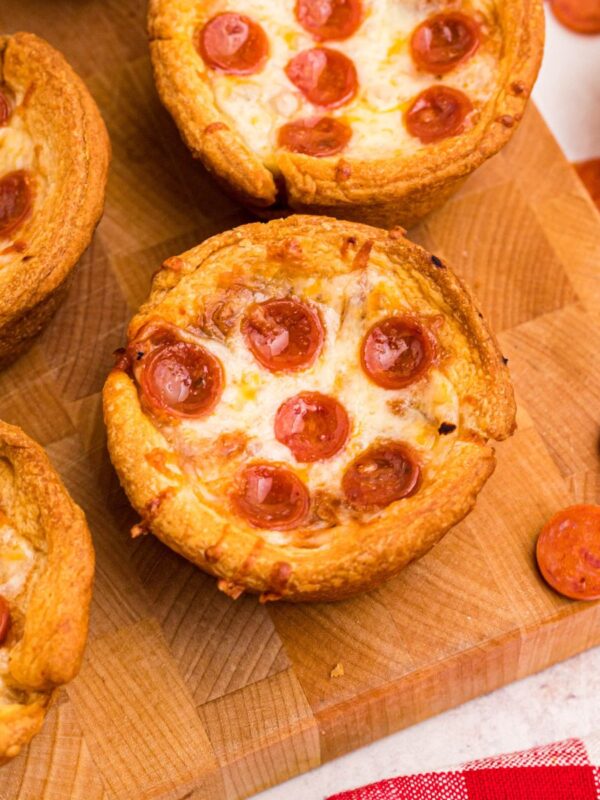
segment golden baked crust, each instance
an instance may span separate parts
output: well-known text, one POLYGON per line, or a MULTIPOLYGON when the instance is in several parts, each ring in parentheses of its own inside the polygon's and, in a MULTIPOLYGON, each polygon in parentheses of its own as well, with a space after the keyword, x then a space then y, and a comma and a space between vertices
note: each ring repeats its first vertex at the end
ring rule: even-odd
POLYGON ((173 117, 189 149, 236 196, 264 217, 264 208, 280 215, 285 204, 295 211, 323 214, 389 227, 399 224, 408 228, 447 199, 467 176, 508 141, 521 119, 541 62, 544 38, 544 20, 541 0, 505 0, 494 5, 494 19, 502 33, 503 42, 498 64, 497 90, 482 109, 475 125, 461 134, 421 148, 413 154, 365 160, 342 155, 320 158, 279 150, 275 154, 277 179, 245 142, 217 106, 190 36, 181 32, 208 0, 150 0, 148 20, 151 53, 156 83, 161 100, 173 117))
POLYGON ((58 52, 37 36, 26 32, 0 37, 0 87, 9 92, 16 106, 11 119, 0 131, 0 176, 20 167, 13 161, 20 156, 19 145, 35 154, 35 164, 28 165, 35 183, 33 209, 28 219, 8 238, 0 239, 0 368, 13 361, 32 341, 50 319, 64 295, 72 269, 89 243, 102 212, 110 151, 108 136, 97 106, 84 84, 58 52), (12 145, 7 135, 18 123, 21 140, 12 145))
MULTIPOLYGON (((94 554, 89 532, 83 512, 72 500, 42 448, 26 436, 19 428, 0 422, 0 505, 3 516, 32 553, 27 573, 22 576, 23 587, 10 603, 12 622, 7 638, 0 646, 0 653, 3 657, 0 673, 0 763, 15 756, 40 728, 55 688, 71 680, 78 672, 86 640, 94 567, 94 554)), ((0 552, 0 584, 2 579, 0 552)))
MULTIPOLYGON (((334 600, 375 586, 424 553, 472 508, 477 494, 494 467, 494 455, 487 438, 503 439, 513 433, 515 405, 507 369, 494 339, 459 279, 440 261, 404 238, 403 233, 320 217, 293 216, 283 220, 246 225, 214 237, 178 257, 169 258, 155 278, 149 299, 129 325, 129 340, 134 342, 146 325, 162 321, 193 330, 209 344, 211 336, 201 324, 217 295, 231 287, 260 287, 261 296, 277 295, 275 287, 306 286, 314 279, 324 286, 372 265, 401 292, 415 310, 444 318, 438 336, 459 401, 456 436, 434 477, 425 480, 416 494, 391 504, 370 518, 351 517, 312 538, 310 531, 278 539, 245 523, 232 510, 225 495, 213 502, 199 491, 197 477, 191 477, 185 453, 179 452, 163 427, 144 412, 130 368, 123 356, 104 384, 104 409, 110 455, 128 497, 143 518, 135 533, 151 531, 169 546, 220 579, 220 588, 235 596, 245 589, 262 594, 263 599, 334 600)), ((207 440, 197 458, 209 460, 217 442, 207 440)), ((256 367, 251 365, 244 372, 250 382, 256 367)), ((301 388, 310 387, 310 370, 301 388)), ((360 372, 359 362, 348 368, 360 372)), ((222 356, 226 374, 228 367, 226 355, 222 356)), ((216 415, 228 413, 217 406, 216 415)))

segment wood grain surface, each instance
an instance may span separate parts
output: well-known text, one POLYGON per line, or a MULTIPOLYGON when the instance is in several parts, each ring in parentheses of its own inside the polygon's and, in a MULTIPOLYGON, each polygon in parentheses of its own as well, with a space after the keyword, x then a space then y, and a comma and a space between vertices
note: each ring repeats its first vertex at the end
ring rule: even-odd
POLYGON ((89 519, 97 551, 97 572, 89 645, 80 677, 58 696, 42 732, 16 760, 0 771, 1 800, 233 800, 247 796, 384 735, 540 669, 600 642, 600 605, 575 603, 557 596, 541 582, 534 563, 534 542, 541 525, 555 510, 573 501, 597 501, 600 489, 598 443, 600 415, 600 218, 533 106, 510 145, 469 180, 451 202, 410 234, 453 266, 474 289, 508 356, 520 404, 518 433, 498 448, 498 468, 479 498, 476 510, 426 557, 370 595, 334 605, 260 607, 252 597, 233 601, 218 592, 214 582, 149 536, 132 541, 127 533, 135 518, 117 482, 106 452, 100 405, 100 389, 131 314, 147 296, 150 277, 164 259, 247 219, 189 156, 153 87, 144 29, 145 5, 141 0, 1 0, 0 30, 33 30, 62 50, 87 82, 107 121, 114 151, 105 216, 59 313, 28 355, 0 377, 0 418, 19 425, 44 445, 89 519), (339 662, 344 675, 330 677, 339 662))

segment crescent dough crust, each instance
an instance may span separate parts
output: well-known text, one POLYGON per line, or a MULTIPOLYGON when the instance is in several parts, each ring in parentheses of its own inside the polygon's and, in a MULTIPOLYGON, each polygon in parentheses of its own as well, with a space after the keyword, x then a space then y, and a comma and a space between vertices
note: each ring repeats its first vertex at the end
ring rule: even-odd
POLYGON ((40 729, 55 688, 71 680, 78 672, 86 640, 94 565, 94 554, 90 536, 83 512, 72 500, 43 450, 17 427, 0 422, 0 506, 2 513, 0 528, 0 594, 6 595, 11 611, 11 626, 4 642, 0 644, 0 764, 16 755, 40 729))
POLYGON ((0 177, 17 169, 27 169, 32 176, 34 187, 32 212, 22 225, 7 238, 0 237, 0 368, 11 362, 28 346, 49 320, 63 298, 71 271, 90 242, 96 225, 102 212, 110 151, 108 136, 96 104, 83 83, 59 53, 37 36, 27 33, 0 37, 0 89, 8 92, 15 108, 6 126, 0 126, 0 177))
MULTIPOLYGON (((426 551, 472 508, 477 494, 494 468, 494 454, 486 439, 508 437, 514 429, 515 406, 509 376, 498 347, 463 285, 447 266, 403 237, 403 233, 320 217, 293 216, 283 220, 246 225, 214 237, 184 254, 167 260, 154 280, 150 298, 129 325, 129 341, 135 342, 147 325, 170 323, 194 337, 221 359, 231 392, 205 421, 163 425, 144 412, 130 366, 121 359, 104 384, 104 410, 111 458, 129 498, 143 518, 135 533, 151 531, 169 546, 220 579, 220 587, 234 596, 246 589, 270 599, 308 600, 341 598, 377 585, 426 551), (348 454, 377 438, 378 419, 389 418, 383 405, 374 422, 368 408, 385 394, 386 404, 396 402, 397 415, 390 418, 399 438, 409 436, 428 464, 419 491, 371 515, 344 513, 336 523, 318 522, 299 531, 276 532, 253 529, 231 509, 226 486, 238 455, 231 451, 219 462, 225 483, 211 496, 209 482, 203 478, 219 447, 219 436, 201 425, 216 425, 251 438, 250 452, 241 454, 239 463, 250 461, 270 437, 272 397, 290 379, 289 396, 312 386, 328 363, 335 372, 328 390, 345 403, 354 419, 348 454), (232 296, 245 305, 254 300, 291 294, 318 306, 328 329, 337 330, 337 307, 356 308, 337 341, 345 349, 335 350, 329 339, 313 367, 292 377, 266 371, 234 344, 240 329, 240 315, 234 310, 226 340, 205 321, 232 296), (442 359, 412 390, 390 392, 372 385, 362 371, 358 354, 360 339, 371 322, 394 313, 416 313, 434 327, 442 359), (442 414, 454 414, 456 428, 449 437, 438 430, 437 406, 425 404, 439 389, 442 414), (344 386, 377 393, 362 404, 344 392, 344 386), (268 389, 253 404, 253 388, 268 380, 268 389), (265 417, 267 428, 252 431, 265 417), (245 413, 255 415, 244 429, 245 413), (342 284, 352 287, 346 299, 342 284)), ((325 476, 325 488, 339 493, 339 472, 350 457, 343 454, 324 465, 297 465, 290 455, 287 466, 305 473, 308 484, 325 476)))
MULTIPOLYGON (((150 0, 148 22, 151 54, 157 88, 162 101, 174 119, 189 149, 233 194, 262 215, 281 214, 282 203, 295 211, 325 214, 388 227, 399 224, 409 227, 445 201, 467 176, 508 141, 520 121, 542 60, 544 36, 542 0, 510 0, 482 4, 501 39, 495 63, 495 88, 488 100, 480 106, 476 123, 462 134, 423 146, 413 152, 386 157, 362 158, 343 155, 323 159, 276 149, 274 170, 269 169, 236 129, 236 122, 219 109, 204 65, 193 44, 193 33, 199 21, 222 10, 245 11, 244 5, 215 3, 211 0, 150 0)), ((439 7, 423 6, 422 18, 445 8, 440 3, 439 7)), ((398 111, 398 127, 403 123, 398 111)), ((352 37, 347 44, 351 54, 352 37)))

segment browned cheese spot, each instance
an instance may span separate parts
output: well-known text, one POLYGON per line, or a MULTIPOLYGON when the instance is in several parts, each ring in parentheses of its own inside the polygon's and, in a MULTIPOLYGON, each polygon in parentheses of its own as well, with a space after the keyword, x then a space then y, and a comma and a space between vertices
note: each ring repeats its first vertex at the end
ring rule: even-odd
POLYGON ((499 117, 497 121, 501 123, 505 127, 510 128, 514 126, 515 120, 513 116, 507 114, 499 117))
POLYGON ((228 125, 221 121, 215 121, 206 126, 204 130, 204 134, 207 135, 223 130, 229 130, 228 125))
POLYGON ((284 262, 300 262, 303 257, 302 245, 298 239, 292 237, 267 244, 267 257, 272 260, 284 262))
POLYGON ((220 559, 222 555, 223 551, 222 545, 220 543, 218 544, 212 545, 205 549, 204 555, 205 559, 208 563, 217 563, 220 559))
POLYGON ((170 270, 177 273, 182 271, 185 267, 185 262, 180 258, 176 256, 168 258, 163 262, 162 267, 170 270))
POLYGON ((371 251, 374 243, 373 240, 366 240, 362 245, 356 254, 352 266, 352 270, 361 270, 367 267, 371 251))
POLYGON ((352 172, 352 168, 350 164, 344 160, 340 160, 336 167, 335 174, 335 178, 337 182, 344 182, 348 180, 351 176, 352 172))
POLYGON ((177 489, 171 486, 160 491, 157 496, 151 499, 146 505, 141 514, 141 518, 140 522, 132 527, 131 532, 132 539, 149 533, 153 522, 157 516, 164 501, 175 494, 177 489))
POLYGON ((238 585, 231 581, 224 579, 219 579, 217 586, 219 590, 234 600, 236 600, 245 592, 245 587, 238 585))

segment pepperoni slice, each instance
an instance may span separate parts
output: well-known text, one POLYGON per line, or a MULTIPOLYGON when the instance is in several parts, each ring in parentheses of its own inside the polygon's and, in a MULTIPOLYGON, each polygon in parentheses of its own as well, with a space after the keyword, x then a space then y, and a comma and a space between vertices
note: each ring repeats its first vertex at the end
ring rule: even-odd
POLYGON ((595 34, 600 32, 600 3, 596 0, 551 0, 550 4, 553 12, 558 21, 566 27, 578 33, 587 34, 595 34))
POLYGON ((204 416, 214 409, 223 391, 224 375, 220 361, 205 348, 199 344, 178 338, 174 331, 164 329, 154 333, 151 339, 136 346, 136 375, 141 389, 142 399, 151 412, 185 418, 196 418, 204 416))
POLYGON ((10 118, 12 113, 13 107, 12 101, 8 94, 0 88, 0 127, 6 124, 10 118))
POLYGON ((327 157, 335 155, 343 150, 349 142, 352 135, 351 127, 341 120, 327 117, 293 121, 286 124, 280 128, 278 136, 278 145, 294 152, 316 157, 327 157))
POLYGON ((347 39, 357 30, 361 23, 363 14, 362 5, 362 0, 297 0, 295 8, 296 19, 318 41, 347 39))
POLYGON ((580 178, 586 187, 592 199, 600 210, 600 158, 590 159, 590 160, 573 164, 580 178))
POLYGON ((286 73, 291 82, 303 93, 307 100, 315 105, 327 108, 336 108, 348 102, 355 96, 358 83, 356 70, 352 61, 341 52, 327 48, 320 47, 303 51, 294 57, 285 68, 286 73))
POLYGON ((459 12, 437 14, 428 18, 415 29, 410 39, 410 49, 413 60, 419 69, 438 75, 445 74, 473 55, 479 46, 480 38, 479 26, 473 18, 459 12))
POLYGON ((428 88, 415 97, 405 114, 405 125, 410 134, 426 144, 439 141, 448 137, 455 136, 463 131, 467 116, 473 109, 472 103, 466 95, 460 91, 443 85, 439 85, 428 88))
POLYGON ((600 506, 592 505, 575 505, 560 511, 549 520, 543 528, 538 538, 536 552, 539 568, 546 581, 558 592, 570 598, 582 600, 593 600, 600 599, 600 506))
POLYGON ((272 372, 283 371, 297 371, 305 369, 313 363, 321 349, 324 338, 324 329, 318 312, 308 305, 293 298, 269 299, 250 307, 242 321, 241 329, 249 349, 260 364, 272 372))
POLYGON ((228 74, 247 75, 259 72, 268 58, 269 50, 268 39, 262 27, 248 17, 237 13, 226 12, 218 14, 209 20, 196 34, 196 47, 208 67, 228 74))
POLYGON ((342 488, 349 505, 357 510, 373 510, 383 508, 393 502, 412 495, 417 491, 420 480, 420 469, 415 456, 407 445, 397 442, 390 442, 372 446, 359 455, 346 471, 342 479, 342 488))
POLYGON ((247 465, 238 477, 237 485, 231 497, 234 509, 254 527, 283 530, 295 528, 306 518, 310 503, 308 490, 292 470, 282 465, 263 462, 247 465))
POLYGON ((327 459, 338 453, 347 440, 350 427, 348 416, 343 406, 335 398, 316 392, 303 392, 284 402, 277 411, 275 422, 275 435, 277 440, 288 447, 298 462, 313 462, 327 459))
POLYGON ((31 213, 33 202, 32 182, 28 172, 24 170, 17 170, 4 175, 0 180, 0 237, 6 237, 14 233, 25 221, 31 213))
POLYGON ((11 618, 10 617, 10 610, 8 602, 1 594, 0 597, 0 646, 2 645, 9 631, 11 618))
POLYGON ((431 333, 416 319, 405 316, 393 316, 383 319, 372 326, 364 338, 361 350, 361 362, 364 370, 374 383, 386 389, 399 389, 408 386, 421 378, 431 366, 435 355, 435 342, 431 333))

